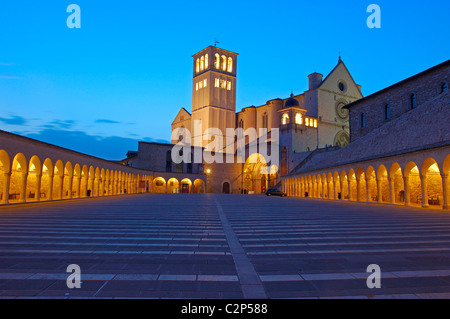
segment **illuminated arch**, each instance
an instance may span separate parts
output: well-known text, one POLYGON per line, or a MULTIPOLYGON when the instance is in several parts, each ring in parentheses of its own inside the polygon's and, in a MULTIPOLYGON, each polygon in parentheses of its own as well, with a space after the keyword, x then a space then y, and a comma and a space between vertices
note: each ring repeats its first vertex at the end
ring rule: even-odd
POLYGON ((228 59, 228 61, 227 72, 232 73, 233 71, 233 60, 230 56, 228 59))
POLYGON ((200 59, 200 71, 203 71, 205 68, 205 59, 203 55, 200 59))
POLYGON ((64 169, 64 168, 63 164, 61 160, 57 160, 54 167, 54 171, 53 188, 52 195, 53 199, 62 199, 63 189, 64 169))
POLYGON ((153 180, 153 192, 156 193, 166 193, 166 183, 165 179, 161 177, 158 177, 153 180))
POLYGON ((37 155, 31 157, 28 167, 27 181, 26 190, 26 201, 40 201, 41 195, 40 188, 41 190, 41 178, 42 170, 41 161, 37 155))
POLYGON ((390 187, 388 173, 386 167, 382 164, 378 166, 376 175, 377 179, 377 196, 378 202, 391 202, 390 198, 391 196, 390 191, 390 187))
POLYGON ((206 192, 205 183, 202 179, 196 179, 193 184, 193 192, 196 193, 204 193, 206 192))
POLYGON ((167 182, 167 193, 180 193, 180 190, 179 183, 178 179, 174 178, 170 178, 167 182))
POLYGON ((422 179, 422 206, 427 207, 430 205, 436 205, 441 206, 444 204, 443 195, 443 185, 441 175, 441 171, 438 164, 434 158, 427 158, 422 165, 421 169, 422 179))
POLYGON ((405 194, 405 188, 403 178, 402 170, 400 166, 397 162, 396 162, 391 165, 389 172, 389 177, 391 197, 391 202, 395 204, 396 203, 403 202, 404 204, 405 198, 404 199, 405 194))
POLYGON ((67 162, 64 169, 63 191, 63 198, 68 199, 72 198, 73 194, 73 184, 72 186, 73 178, 73 167, 71 163, 72 162, 67 162))
POLYGON ((9 202, 9 194, 10 174, 10 159, 8 153, 4 150, 0 150, 0 204, 8 204, 9 202))
POLYGON ((215 67, 216 69, 220 69, 220 56, 217 52, 215 55, 215 62, 214 60, 215 67))
POLYGON ((180 189, 181 193, 191 193, 192 191, 192 181, 190 179, 186 178, 180 182, 180 189))
POLYGON ((13 202, 25 202, 26 193, 27 175, 28 169, 26 157, 22 153, 18 153, 14 158, 12 163, 11 172, 9 192, 9 199, 13 202))
POLYGON ((87 197, 89 175, 89 171, 87 165, 83 165, 81 172, 81 178, 80 197, 83 197, 81 198, 87 197))
POLYGON ((221 61, 222 67, 222 71, 226 71, 227 69, 227 59, 225 55, 223 55, 221 56, 222 62, 221 61))
POLYGON ((422 185, 419 168, 415 162, 411 161, 406 165, 404 169, 405 185, 405 205, 418 204, 422 204, 422 185))

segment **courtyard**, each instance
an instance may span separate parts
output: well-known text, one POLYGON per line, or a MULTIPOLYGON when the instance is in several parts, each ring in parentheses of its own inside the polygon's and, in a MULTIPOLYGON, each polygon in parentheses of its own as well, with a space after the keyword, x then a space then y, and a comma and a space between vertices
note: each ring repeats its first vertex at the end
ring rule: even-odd
POLYGON ((300 198, 276 198, 259 195, 179 194, 142 194, 116 197, 96 198, 16 205, 0 208, 0 298, 241 298, 450 298, 450 213, 446 211, 365 203, 330 201, 300 198), (68 265, 79 265, 81 272, 81 288, 68 289, 66 281, 71 273, 66 272, 68 265), (377 264, 381 269, 381 288, 369 289, 366 282, 371 273, 367 273, 367 266, 377 264))

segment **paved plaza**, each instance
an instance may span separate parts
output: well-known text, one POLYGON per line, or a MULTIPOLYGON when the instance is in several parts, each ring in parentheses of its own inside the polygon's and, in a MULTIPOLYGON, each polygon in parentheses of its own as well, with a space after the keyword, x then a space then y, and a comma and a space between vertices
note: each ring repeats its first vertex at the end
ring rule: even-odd
POLYGON ((345 298, 450 298, 450 212, 378 205, 293 198, 275 198, 258 195, 166 194, 149 194, 108 198, 100 198, 15 206, 0 208, 0 298, 80 298, 345 298), (369 264, 378 264, 382 271, 380 289, 368 289, 366 282, 369 275, 366 271, 369 264), (66 280, 70 274, 66 272, 67 265, 76 264, 81 268, 81 289, 68 289, 66 280))

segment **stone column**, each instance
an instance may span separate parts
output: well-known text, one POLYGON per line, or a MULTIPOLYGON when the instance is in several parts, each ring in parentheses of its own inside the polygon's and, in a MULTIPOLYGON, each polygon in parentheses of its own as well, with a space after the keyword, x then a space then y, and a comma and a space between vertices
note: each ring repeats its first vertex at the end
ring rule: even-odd
POLYGON ((73 182, 73 177, 71 176, 69 177, 68 178, 68 186, 69 184, 68 191, 68 199, 72 199, 73 182))
POLYGON ((390 202, 391 204, 395 204, 396 200, 395 199, 395 179, 393 178, 389 178, 390 192, 390 202))
POLYGON ((20 193, 19 202, 22 203, 26 202, 26 195, 27 177, 27 173, 22 173, 21 178, 21 189, 20 193))
POLYGON ((54 178, 53 176, 49 176, 49 188, 47 198, 48 201, 52 201, 53 199, 53 182, 54 178))
POLYGON ((405 206, 409 206, 410 204, 410 189, 409 180, 409 176, 405 176, 403 179, 404 183, 404 196, 405 206))
POLYGON ((36 201, 40 201, 41 195, 41 184, 42 174, 36 174, 37 183, 36 200, 36 201))
POLYGON ((321 197, 325 198, 325 195, 327 186, 327 182, 325 180, 322 185, 323 191, 322 189, 323 196, 321 197))
POLYGON ((77 198, 81 198, 81 185, 82 179, 81 177, 77 177, 77 198))
POLYGON ((11 173, 4 173, 4 182, 2 191, 3 193, 1 201, 1 204, 8 204, 9 202, 9 193, 10 181, 11 173))
POLYGON ((357 197, 356 201, 359 202, 361 201, 361 197, 360 184, 360 179, 358 178, 356 179, 357 187, 356 185, 357 191, 357 197))
POLYGON ((366 202, 370 202, 371 200, 370 194, 371 196, 370 187, 370 177, 368 178, 366 178, 366 202))
POLYGON ((376 180, 377 182, 377 191, 378 203, 382 203, 382 179, 378 179, 376 180))
POLYGON ((446 188, 448 187, 449 175, 447 174, 441 174, 442 178, 443 186, 442 184, 443 194, 443 209, 450 209, 449 196, 449 194, 450 190, 446 188))
POLYGON ((340 186, 341 200, 344 200, 344 193, 343 188, 344 182, 341 178, 340 182, 340 186))
POLYGON ((427 180, 426 175, 421 175, 422 196, 422 207, 426 208, 429 207, 428 200, 428 199, 427 180))
POLYGON ((60 182, 60 186, 61 186, 59 190, 59 198, 60 200, 63 199, 63 195, 64 183, 64 176, 59 176, 60 182))
POLYGON ((352 201, 353 199, 351 189, 351 179, 348 179, 348 201, 352 201))

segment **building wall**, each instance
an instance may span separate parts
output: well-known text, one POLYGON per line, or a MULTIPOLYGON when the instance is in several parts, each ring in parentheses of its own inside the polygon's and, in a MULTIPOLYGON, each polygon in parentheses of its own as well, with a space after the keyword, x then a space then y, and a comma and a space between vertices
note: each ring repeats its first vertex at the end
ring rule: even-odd
MULTIPOLYGON (((423 105, 438 98, 441 94, 441 87, 442 83, 449 83, 450 63, 448 61, 442 64, 399 83, 391 87, 385 89, 351 105, 350 107, 351 123, 351 141, 355 141, 387 123, 409 112, 415 112, 411 106, 411 97, 414 93, 416 97, 417 109, 421 112, 425 112, 423 105), (390 104, 390 120, 385 120, 385 108, 386 104, 390 104), (361 126, 361 113, 365 113, 365 119, 366 125, 363 129, 361 126)), ((419 122, 415 125, 424 125, 419 122)))

